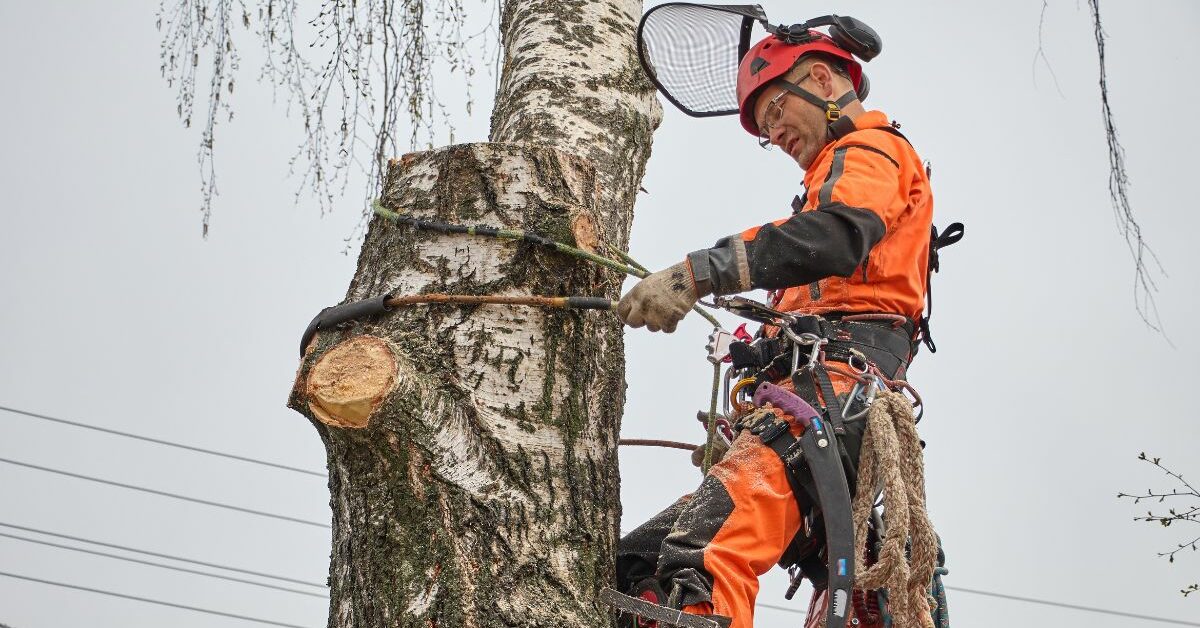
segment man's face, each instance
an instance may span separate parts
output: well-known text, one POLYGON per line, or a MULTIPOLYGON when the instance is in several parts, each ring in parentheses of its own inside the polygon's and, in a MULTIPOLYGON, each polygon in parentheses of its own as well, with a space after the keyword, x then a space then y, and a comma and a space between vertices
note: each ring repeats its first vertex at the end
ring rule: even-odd
MULTIPOLYGON (((827 142, 826 120, 823 111, 793 94, 775 85, 770 85, 759 94, 755 107, 755 120, 762 134, 771 144, 779 147, 796 161, 802 169, 808 169, 821 149, 827 142)), ((810 91, 815 91, 811 72, 807 72, 792 83, 810 91)))

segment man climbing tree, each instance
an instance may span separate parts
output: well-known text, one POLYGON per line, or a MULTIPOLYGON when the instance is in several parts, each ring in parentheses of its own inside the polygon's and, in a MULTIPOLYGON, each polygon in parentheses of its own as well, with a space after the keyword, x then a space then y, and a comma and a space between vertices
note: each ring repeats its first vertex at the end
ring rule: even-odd
MULTIPOLYGON (((792 216, 721 239, 714 247, 692 252, 674 266, 647 276, 622 298, 617 312, 629 326, 670 333, 701 297, 765 289, 773 291, 771 308, 756 307, 753 315, 771 323, 755 344, 735 343, 729 354, 758 407, 770 401, 771 412, 745 406, 735 415, 732 448, 706 475, 699 489, 624 537, 618 559, 620 586, 636 597, 742 628, 751 628, 758 577, 776 564, 794 568, 815 583, 808 624, 932 626, 937 614, 927 603, 938 547, 924 510, 923 475, 911 407, 898 392, 921 339, 933 350, 926 308, 929 275, 937 248, 960 237, 939 238, 932 225, 933 204, 928 175, 919 156, 884 113, 863 108, 869 85, 860 64, 881 52, 877 33, 855 19, 828 16, 788 27, 773 27, 749 7, 742 7, 746 22, 761 21, 772 32, 741 57, 736 74, 736 109, 743 127, 765 146, 776 145, 804 171, 804 194, 794 200, 792 216), (883 447, 884 428, 898 433, 899 460, 860 466, 860 459, 883 447), (884 521, 866 518, 877 498, 876 477, 890 498, 884 521), (853 574, 863 554, 881 568, 853 574), (840 442, 840 457, 821 457, 840 442), (819 416, 796 396, 825 411, 819 416), (813 28, 830 26, 830 36, 813 28), (853 516, 848 496, 856 495, 853 516)), ((717 113, 711 92, 660 75, 658 85, 687 112, 717 113)), ((676 23, 722 20, 694 7, 667 8, 659 22, 676 23)), ((617 606, 636 612, 643 605, 618 597, 617 606)), ((664 61, 661 75, 677 71, 664 61)))

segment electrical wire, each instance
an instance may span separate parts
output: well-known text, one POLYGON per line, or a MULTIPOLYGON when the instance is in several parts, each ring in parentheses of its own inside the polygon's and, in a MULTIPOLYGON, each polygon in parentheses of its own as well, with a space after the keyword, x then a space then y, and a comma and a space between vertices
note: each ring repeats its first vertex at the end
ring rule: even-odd
POLYGON ((0 571, 0 575, 22 580, 105 595, 130 600, 153 604, 208 614, 288 628, 311 628, 306 626, 252 617, 231 613, 148 598, 65 583, 53 581, 0 571))
POLYGON ((1111 610, 1026 597, 992 592, 967 588, 946 586, 945 589, 965 593, 998 598, 1089 612, 1171 624, 1187 626, 1200 626, 1200 622, 1194 622, 1111 610))
POLYGON ((271 579, 322 588, 326 588, 327 584, 302 580, 267 573, 208 562, 140 549, 81 537, 58 533, 31 527, 22 526, 0 521, 0 526, 33 533, 125 551, 208 567, 216 568, 271 579))
POLYGON ((123 437, 225 458, 253 464, 285 470, 323 478, 328 477, 325 473, 233 454, 135 434, 75 421, 68 420, 6 406, 0 406, 0 410, 42 420, 123 437))
MULTIPOLYGON (((1075 610, 1150 621, 1185 626, 1200 626, 1200 623, 1112 610, 1058 602, 1027 597, 1004 594, 968 588, 946 586, 946 590, 953 590, 958 592, 985 596, 1075 610)), ((802 615, 807 615, 807 612, 799 609, 776 605, 761 603, 756 603, 756 607, 764 608, 802 615)))
MULTIPOLYGON (((0 410, 58 423, 168 446, 321 477, 325 474, 309 470, 143 436, 30 412, 1 405, 0 410)), ((330 528, 328 524, 260 511, 97 478, 1 458, 0 462, 153 494, 231 510, 294 522, 317 527, 330 528)), ((947 590, 971 594, 1082 611, 1178 625, 1200 627, 1200 623, 1072 604, 947 585, 947 590)), ((0 525, 130 551, 287 581, 323 586, 298 580, 140 550, 22 527, 0 522, 0 525)), ((759 607, 793 613, 806 614, 805 611, 781 606, 759 603, 759 607)), ((54 545, 58 547, 93 553, 86 550, 54 545)), ((147 563, 156 566, 171 568, 163 565, 147 563)), ((0 536, 10 536, 1 532, 0 536)))
POLYGON ((327 595, 264 583, 175 566, 97 551, 9 534, 1 531, 0 536, 21 541, 119 560, 171 570, 198 575, 282 591, 326 599, 327 595))
POLYGON ((803 610, 777 605, 762 603, 755 603, 756 608, 764 608, 786 612, 796 614, 803 616, 808 616, 807 612, 803 610))
POLYGON ((331 529, 330 525, 325 523, 263 511, 207 500, 182 495, 175 493, 133 485, 95 477, 3 458, 0 458, 0 462, 27 468, 127 489, 219 508, 280 520, 326 529, 331 529))

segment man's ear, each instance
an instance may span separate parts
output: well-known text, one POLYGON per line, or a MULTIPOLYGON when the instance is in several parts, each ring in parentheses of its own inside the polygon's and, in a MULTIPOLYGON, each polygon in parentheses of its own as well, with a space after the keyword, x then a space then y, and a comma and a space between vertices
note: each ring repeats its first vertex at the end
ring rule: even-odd
POLYGON ((819 88, 818 96, 824 98, 828 99, 833 96, 834 88, 833 84, 835 75, 829 65, 823 61, 818 60, 812 64, 809 69, 814 81, 818 84, 819 88))

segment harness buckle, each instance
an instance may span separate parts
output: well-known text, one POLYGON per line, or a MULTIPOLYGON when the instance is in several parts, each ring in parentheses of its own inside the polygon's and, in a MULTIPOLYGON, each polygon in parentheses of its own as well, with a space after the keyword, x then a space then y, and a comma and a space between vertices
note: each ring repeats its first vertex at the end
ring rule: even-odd
POLYGON ((772 420, 761 420, 750 429, 751 434, 758 436, 764 444, 769 444, 789 430, 789 422, 785 419, 781 419, 777 417, 772 420))
POLYGON ((813 368, 818 362, 823 348, 830 341, 813 333, 808 332, 796 333, 787 326, 783 326, 782 330, 785 335, 793 344, 793 350, 791 370, 793 374, 813 368), (807 361, 802 367, 799 362, 802 346, 811 346, 807 361))

